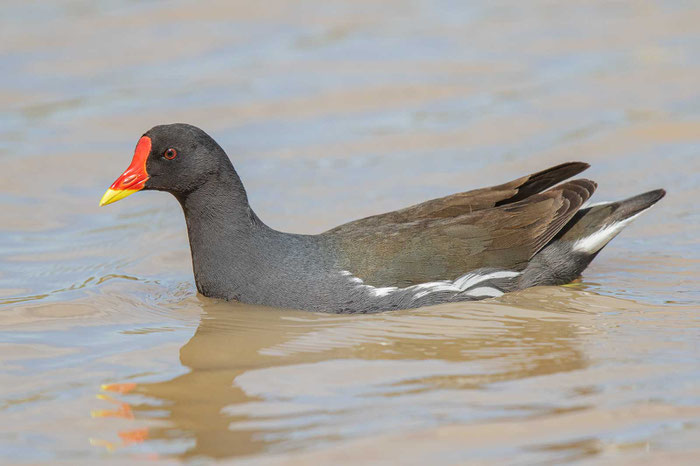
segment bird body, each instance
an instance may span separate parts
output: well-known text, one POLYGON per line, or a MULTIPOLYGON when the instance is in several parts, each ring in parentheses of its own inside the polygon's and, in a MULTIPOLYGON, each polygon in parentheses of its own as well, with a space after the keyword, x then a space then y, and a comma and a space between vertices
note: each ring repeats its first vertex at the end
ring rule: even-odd
POLYGON ((302 235, 277 231, 265 225, 251 209, 243 184, 223 149, 202 130, 191 125, 175 124, 152 127, 140 140, 131 166, 108 190, 100 205, 107 204, 141 189, 170 191, 179 201, 185 214, 197 291, 206 296, 254 304, 339 313, 365 313, 492 297, 537 285, 562 285, 577 278, 593 258, 626 224, 665 195, 663 190, 651 191, 623 201, 584 207, 597 185, 586 178, 564 181, 589 167, 581 162, 565 163, 500 185, 446 196, 392 212, 353 221, 317 235, 302 235))

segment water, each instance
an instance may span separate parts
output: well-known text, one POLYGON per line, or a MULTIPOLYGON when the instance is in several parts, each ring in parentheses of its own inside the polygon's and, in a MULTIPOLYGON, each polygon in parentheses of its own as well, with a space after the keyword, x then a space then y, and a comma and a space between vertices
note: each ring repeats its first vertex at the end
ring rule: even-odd
POLYGON ((700 266, 700 91, 700 12, 693 2, 448 2, 137 2, 5 2, 0 20, 0 395, 0 463, 78 464, 237 460, 243 464, 432 463, 693 462, 700 453, 700 371, 698 317, 700 266), (531 289, 495 300, 365 316, 332 316, 221 303, 195 294, 183 217, 175 200, 163 193, 140 193, 109 207, 96 208, 102 193, 127 166, 138 137, 152 125, 178 121, 193 123, 207 130, 225 147, 242 177, 256 211, 271 227, 313 234, 347 221, 466 189, 499 183, 564 161, 585 160, 593 165, 586 175, 599 182, 596 200, 618 199, 660 186, 670 194, 605 249, 575 286, 531 289))

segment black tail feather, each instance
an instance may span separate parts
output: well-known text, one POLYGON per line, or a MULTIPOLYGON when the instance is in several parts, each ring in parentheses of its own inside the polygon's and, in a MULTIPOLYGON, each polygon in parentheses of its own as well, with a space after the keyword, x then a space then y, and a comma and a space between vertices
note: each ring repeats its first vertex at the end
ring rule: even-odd
POLYGON ((555 239, 574 242, 586 238, 607 227, 616 223, 623 222, 649 208, 666 195, 666 191, 662 189, 658 189, 637 195, 624 200, 596 205, 579 210, 569 223, 563 228, 555 239))
POLYGON ((520 289, 538 285, 559 285, 568 283, 579 277, 583 271, 609 241, 613 239, 624 227, 630 221, 664 197, 665 190, 657 189, 620 201, 595 205, 579 210, 554 239, 535 255, 521 275, 518 285, 520 289))

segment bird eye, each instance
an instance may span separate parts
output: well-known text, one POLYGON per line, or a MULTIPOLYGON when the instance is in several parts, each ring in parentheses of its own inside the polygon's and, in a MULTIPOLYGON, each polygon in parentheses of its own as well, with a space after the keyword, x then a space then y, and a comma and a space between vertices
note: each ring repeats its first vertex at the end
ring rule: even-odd
POLYGON ((166 150, 163 155, 166 159, 170 160, 174 159, 177 155, 177 151, 173 148, 170 148, 166 150))

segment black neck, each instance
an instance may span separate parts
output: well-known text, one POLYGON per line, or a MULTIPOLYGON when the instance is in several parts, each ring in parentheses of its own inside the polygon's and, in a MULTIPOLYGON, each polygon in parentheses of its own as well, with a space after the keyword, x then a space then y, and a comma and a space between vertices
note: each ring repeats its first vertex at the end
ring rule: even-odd
POLYGON ((196 284, 199 291, 208 296, 230 299, 238 297, 230 291, 245 289, 251 272, 243 268, 247 265, 261 264, 262 259, 256 256, 262 252, 259 243, 269 228, 263 224, 250 207, 245 190, 235 170, 231 167, 212 177, 203 185, 186 194, 176 196, 182 207, 186 220, 196 284), (227 285, 226 289, 220 289, 223 283, 227 285))

